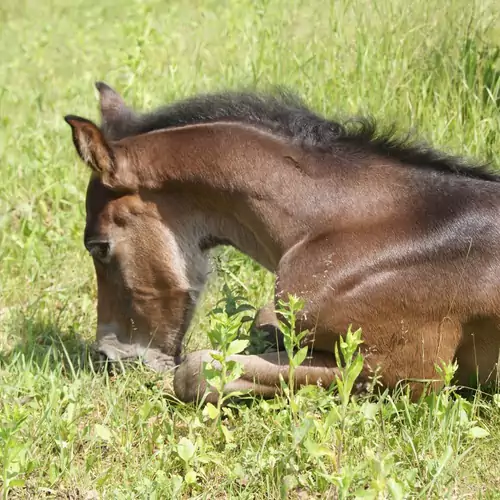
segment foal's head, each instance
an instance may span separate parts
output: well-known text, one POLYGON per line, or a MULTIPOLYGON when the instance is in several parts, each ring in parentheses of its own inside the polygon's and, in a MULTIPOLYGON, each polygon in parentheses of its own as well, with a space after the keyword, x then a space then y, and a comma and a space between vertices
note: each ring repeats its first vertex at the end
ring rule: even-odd
POLYGON ((92 171, 86 195, 86 224, 83 243, 93 259, 97 278, 98 292, 96 349, 110 360, 122 360, 140 357, 154 369, 161 370, 178 365, 183 335, 188 327, 198 296, 206 277, 206 259, 200 248, 192 248, 189 239, 179 238, 179 229, 189 208, 184 200, 163 194, 123 188, 119 177, 126 174, 133 160, 124 141, 112 142, 109 137, 115 140, 124 137, 132 114, 120 101, 119 96, 106 86, 101 89, 102 130, 90 121, 74 116, 67 116, 66 120, 72 128, 74 144, 81 158, 92 171))
MULTIPOLYGON (((93 176, 88 186, 86 206, 87 216, 84 240, 85 246, 93 258, 98 284, 97 350, 111 360, 142 357, 146 363, 159 370, 174 366, 180 353, 182 338, 188 326, 204 277, 204 261, 197 261, 198 269, 189 269, 185 246, 175 238, 175 220, 165 217, 163 204, 152 195, 147 199, 138 194, 118 194, 105 187, 97 176, 93 176)), ((177 210, 170 210, 171 217, 176 217, 177 210)))

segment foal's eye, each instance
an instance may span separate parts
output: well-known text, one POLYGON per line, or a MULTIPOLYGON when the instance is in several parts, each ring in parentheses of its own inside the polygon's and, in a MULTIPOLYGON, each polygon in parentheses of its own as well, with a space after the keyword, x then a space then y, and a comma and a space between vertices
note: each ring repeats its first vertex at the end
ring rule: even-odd
POLYGON ((110 251, 111 249, 109 241, 91 241, 86 244, 86 246, 91 256, 95 259, 103 263, 108 263, 110 258, 110 251))

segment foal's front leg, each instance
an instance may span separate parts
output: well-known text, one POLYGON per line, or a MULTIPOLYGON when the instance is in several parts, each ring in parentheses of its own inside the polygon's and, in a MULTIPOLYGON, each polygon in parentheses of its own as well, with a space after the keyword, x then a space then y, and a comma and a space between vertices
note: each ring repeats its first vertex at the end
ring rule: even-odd
MULTIPOLYGON (((224 389, 224 395, 236 391, 250 391, 250 395, 271 398, 280 392, 280 374, 288 384, 289 376, 289 359, 285 351, 255 355, 234 355, 227 358, 243 364, 243 374, 238 380, 228 383, 224 389)), ((197 401, 205 392, 207 385, 203 377, 203 362, 211 362, 214 367, 220 369, 220 365, 214 361, 210 354, 211 350, 203 350, 190 353, 176 370, 174 380, 174 390, 177 397, 181 400, 187 402, 197 401)), ((315 352, 312 357, 307 358, 304 363, 295 369, 295 387, 318 384, 324 387, 328 387, 339 373, 333 354, 319 352, 315 352)), ((218 395, 215 389, 209 387, 210 392, 207 397, 206 402, 217 402, 218 395)))

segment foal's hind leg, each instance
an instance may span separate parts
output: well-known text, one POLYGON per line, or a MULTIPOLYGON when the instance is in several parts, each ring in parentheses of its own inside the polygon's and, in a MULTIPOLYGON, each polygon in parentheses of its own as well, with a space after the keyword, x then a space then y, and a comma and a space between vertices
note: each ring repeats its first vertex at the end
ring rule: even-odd
POLYGON ((387 328, 384 333, 388 342, 384 345, 377 344, 377 336, 373 336, 373 330, 367 328, 364 337, 367 346, 376 346, 375 353, 367 352, 365 359, 365 366, 372 371, 379 367, 382 386, 391 389, 407 386, 411 389, 411 399, 416 400, 425 392, 442 388, 443 382, 436 370, 436 365, 440 366, 442 362, 452 362, 461 338, 461 326, 458 321, 447 319, 443 321, 435 321, 424 324, 419 324, 408 325, 404 332, 395 328, 387 328))
POLYGON ((456 354, 456 360, 458 364, 458 370, 456 376, 458 384, 464 387, 475 387, 478 383, 484 386, 494 383, 498 383, 499 377, 500 347, 500 318, 496 317, 480 317, 472 320, 464 325, 463 330, 463 338, 459 348, 456 354))
MULTIPOLYGON (((286 352, 277 352, 258 355, 235 355, 228 358, 243 364, 243 374, 239 379, 228 384, 224 389, 224 395, 236 391, 250 391, 251 395, 257 395, 266 398, 271 398, 280 392, 280 375, 288 384, 289 378, 289 366, 286 352)), ((177 397, 186 402, 195 401, 202 397, 208 386, 203 377, 203 362, 211 362, 214 367, 219 367, 209 354, 214 351, 204 350, 188 354, 182 364, 177 368, 174 379, 174 389, 177 397)), ((339 373, 333 354, 325 353, 315 353, 312 357, 305 360, 303 364, 296 368, 294 378, 296 387, 307 385, 316 384, 326 387, 331 384, 339 373)), ((214 403, 218 397, 217 393, 212 389, 206 400, 214 403)))

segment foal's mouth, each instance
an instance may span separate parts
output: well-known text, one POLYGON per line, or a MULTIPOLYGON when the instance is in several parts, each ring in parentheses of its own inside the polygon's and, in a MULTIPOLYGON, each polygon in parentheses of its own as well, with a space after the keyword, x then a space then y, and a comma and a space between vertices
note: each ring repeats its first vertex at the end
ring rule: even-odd
POLYGON ((93 365, 100 369, 104 369, 114 373, 123 371, 128 367, 136 366, 139 364, 145 366, 154 371, 162 373, 174 370, 181 364, 182 360, 181 355, 169 355, 162 353, 156 349, 138 348, 144 353, 140 354, 129 354, 116 350, 112 351, 106 350, 94 343, 90 348, 91 358, 93 365))

